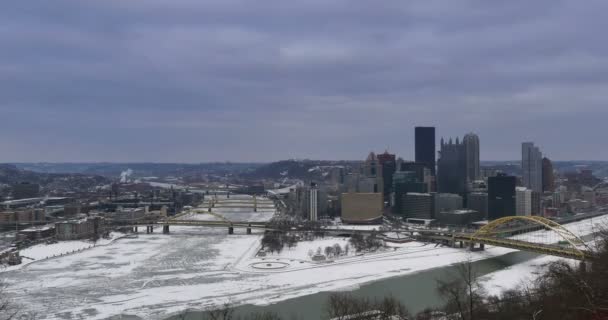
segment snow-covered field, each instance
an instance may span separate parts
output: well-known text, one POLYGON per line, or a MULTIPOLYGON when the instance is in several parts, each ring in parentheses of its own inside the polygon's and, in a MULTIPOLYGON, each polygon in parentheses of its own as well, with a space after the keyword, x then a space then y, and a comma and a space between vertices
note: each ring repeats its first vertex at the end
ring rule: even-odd
MULTIPOLYGON (((467 259, 478 260, 504 255, 515 250, 488 246, 486 251, 470 253, 466 250, 429 245, 413 242, 399 245, 398 249, 360 255, 351 255, 323 263, 313 262, 308 256, 308 251, 338 243, 343 247, 346 243, 345 238, 329 238, 300 243, 294 248, 264 257, 256 257, 260 244, 261 233, 246 235, 244 229, 235 229, 235 235, 228 235, 224 228, 190 227, 171 227, 171 234, 141 234, 135 239, 124 238, 103 246, 99 246, 77 253, 31 264, 18 270, 6 271, 3 275, 9 283, 10 292, 26 309, 37 311, 41 319, 102 319, 121 314, 135 315, 143 319, 162 319, 171 314, 188 309, 200 309, 230 301, 237 304, 250 303, 262 305, 317 292, 354 288, 368 282, 450 265, 467 259)), ((530 263, 486 275, 484 279, 491 289, 498 291, 505 280, 515 283, 538 263, 535 258, 530 263)), ((228 213, 237 219, 269 219, 275 211, 250 212, 233 209, 228 213)), ((576 233, 591 230, 590 221, 581 221, 567 226, 576 233)), ((593 219, 593 223, 608 223, 607 216, 593 219)))

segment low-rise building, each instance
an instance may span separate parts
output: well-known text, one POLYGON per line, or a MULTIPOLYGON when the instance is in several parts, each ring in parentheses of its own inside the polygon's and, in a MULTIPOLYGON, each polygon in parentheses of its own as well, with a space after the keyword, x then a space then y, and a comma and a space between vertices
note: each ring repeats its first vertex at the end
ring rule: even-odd
POLYGON ((36 226, 24 229, 18 232, 18 240, 35 240, 47 238, 52 237, 55 233, 55 226, 51 224, 47 225, 41 226, 36 226))
POLYGON ((70 240, 91 238, 97 235, 101 234, 103 228, 102 223, 102 219, 98 217, 93 218, 86 218, 82 219, 59 222, 55 224, 56 236, 57 240, 70 240))
POLYGON ((483 219, 482 215, 477 211, 466 209, 461 210, 443 211, 439 213, 438 219, 440 224, 445 225, 451 225, 464 226, 472 224, 474 222, 479 221, 483 219))
POLYGON ((341 196, 341 217, 343 222, 350 223, 374 223, 378 222, 382 219, 383 211, 383 195, 380 193, 343 193, 341 196))

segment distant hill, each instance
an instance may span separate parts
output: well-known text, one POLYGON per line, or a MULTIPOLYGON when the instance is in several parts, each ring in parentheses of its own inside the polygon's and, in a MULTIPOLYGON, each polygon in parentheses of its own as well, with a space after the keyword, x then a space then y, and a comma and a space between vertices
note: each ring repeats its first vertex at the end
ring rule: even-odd
POLYGON ((67 186, 74 188, 80 187, 82 188, 86 188, 102 184, 109 183, 109 180, 98 175, 75 174, 57 173, 52 173, 36 172, 19 168, 17 166, 10 164, 0 164, 0 183, 2 184, 11 185, 23 182, 26 182, 38 184, 44 187, 47 186, 57 188, 67 186))
POLYGON ((337 168, 351 168, 360 164, 360 161, 337 161, 315 160, 284 160, 264 165, 245 175, 246 177, 260 179, 264 178, 269 179, 279 179, 284 178, 295 179, 299 179, 307 181, 319 181, 327 179, 332 169, 337 168))
POLYGON ((177 163, 13 163, 19 168, 42 173, 74 173, 99 175, 109 177, 119 177, 121 173, 130 169, 133 173, 134 177, 154 176, 158 177, 175 176, 186 176, 203 173, 224 174, 237 174, 252 171, 261 166, 263 164, 251 163, 233 163, 226 162, 222 163, 181 164, 177 163))

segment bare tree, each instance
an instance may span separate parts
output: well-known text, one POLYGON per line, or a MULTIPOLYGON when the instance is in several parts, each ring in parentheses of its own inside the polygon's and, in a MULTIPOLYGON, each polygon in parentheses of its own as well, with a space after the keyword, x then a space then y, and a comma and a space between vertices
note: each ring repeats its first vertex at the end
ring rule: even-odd
POLYGON ((327 246, 324 251, 325 251, 325 254, 328 258, 334 254, 334 248, 331 246, 327 246))
POLYGON ((233 319, 234 309, 231 303, 227 302, 220 307, 218 308, 212 308, 209 310, 205 312, 203 319, 216 320, 229 320, 233 319))
POLYGON ((339 257, 342 252, 342 248, 337 242, 336 244, 334 244, 333 248, 334 254, 339 257))
POLYGON ((449 313, 456 313, 464 320, 472 320, 476 319, 475 314, 476 309, 483 305, 483 288, 480 284, 478 278, 478 274, 469 256, 467 261, 457 266, 456 272, 447 280, 437 279, 437 291, 446 301, 446 311, 449 313))

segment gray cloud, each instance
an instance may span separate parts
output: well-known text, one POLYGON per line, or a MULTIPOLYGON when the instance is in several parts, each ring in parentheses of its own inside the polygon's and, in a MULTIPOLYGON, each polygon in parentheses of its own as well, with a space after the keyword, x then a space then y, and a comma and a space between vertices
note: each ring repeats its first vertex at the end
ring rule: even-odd
POLYGON ((602 127, 608 116, 608 47, 603 40, 608 3, 599 0, 581 1, 425 1, 248 1, 232 0, 132 1, 112 0, 89 2, 71 0, 41 1, 8 2, 0 13, 0 108, 4 121, 0 128, 1 161, 202 161, 219 160, 264 161, 288 158, 359 159, 369 151, 389 148, 405 158, 413 158, 413 126, 437 125, 439 135, 449 136, 474 131, 481 136, 483 159, 517 159, 521 140, 533 140, 553 159, 608 159, 602 127))

